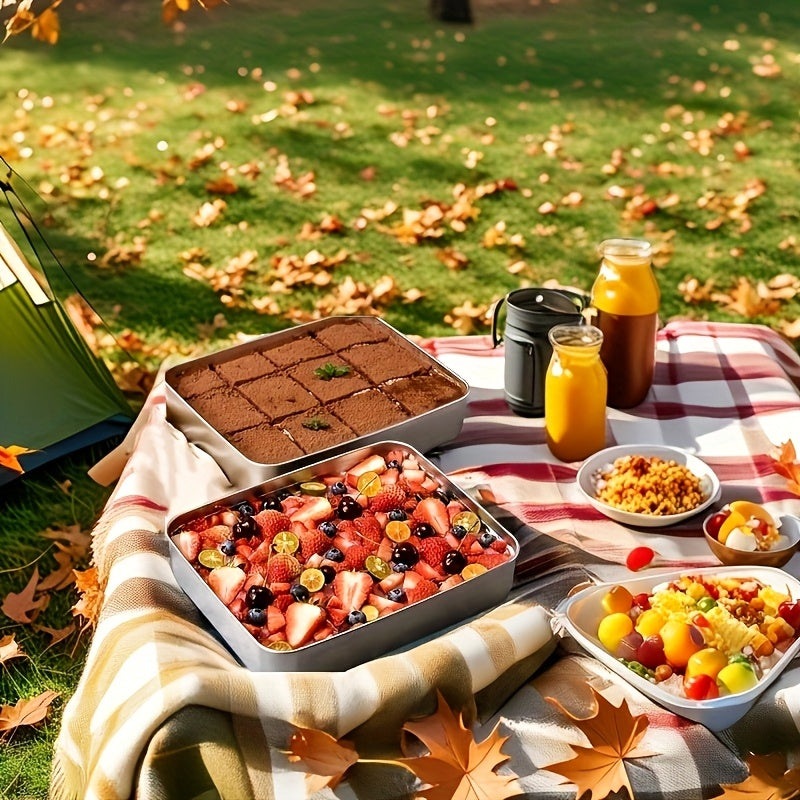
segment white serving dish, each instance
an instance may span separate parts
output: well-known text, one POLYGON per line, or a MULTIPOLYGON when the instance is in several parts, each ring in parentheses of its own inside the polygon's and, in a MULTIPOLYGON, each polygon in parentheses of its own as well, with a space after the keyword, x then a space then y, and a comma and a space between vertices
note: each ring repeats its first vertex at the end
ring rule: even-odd
POLYGON ((750 577, 790 595, 793 600, 800 599, 800 581, 782 570, 770 567, 724 567, 691 569, 649 575, 627 581, 598 584, 582 590, 564 601, 557 610, 559 620, 580 645, 614 672, 652 700, 676 714, 699 723, 713 731, 721 731, 731 726, 745 715, 765 689, 775 680, 800 650, 800 638, 793 643, 755 687, 747 691, 707 700, 697 701, 673 694, 646 680, 626 667, 604 648, 596 636, 597 627, 604 614, 601 603, 602 598, 613 585, 623 585, 633 594, 651 591, 654 587, 683 575, 705 575, 717 577, 750 577))
POLYGON ((626 525, 637 527, 664 527, 682 522, 702 512, 719 499, 721 492, 720 482, 715 473, 703 460, 683 449, 659 445, 638 444, 636 445, 620 445, 604 449, 586 459, 577 474, 577 483, 581 492, 592 506, 609 518, 626 525), (706 495, 706 500, 691 511, 670 515, 649 515, 624 511, 601 501, 596 497, 594 478, 597 471, 611 464, 617 459, 628 455, 655 456, 665 460, 672 460, 684 466, 701 479, 701 487, 706 495))

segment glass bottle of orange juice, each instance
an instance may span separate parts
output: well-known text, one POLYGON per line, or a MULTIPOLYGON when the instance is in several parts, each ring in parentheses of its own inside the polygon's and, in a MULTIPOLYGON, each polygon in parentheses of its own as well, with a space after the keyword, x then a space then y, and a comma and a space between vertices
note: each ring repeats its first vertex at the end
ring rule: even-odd
POLYGON ((608 371, 608 405, 617 408, 629 408, 643 401, 653 381, 660 292, 652 267, 652 253, 650 243, 641 239, 607 239, 600 244, 601 267, 592 288, 591 303, 597 313, 593 323, 604 333, 601 358, 608 371))
POLYGON ((604 334, 596 327, 591 325, 557 325, 548 332, 553 351, 545 380, 545 428, 547 445, 556 458, 568 462, 582 460, 605 447, 606 436, 606 416, 607 372, 599 356, 604 334))

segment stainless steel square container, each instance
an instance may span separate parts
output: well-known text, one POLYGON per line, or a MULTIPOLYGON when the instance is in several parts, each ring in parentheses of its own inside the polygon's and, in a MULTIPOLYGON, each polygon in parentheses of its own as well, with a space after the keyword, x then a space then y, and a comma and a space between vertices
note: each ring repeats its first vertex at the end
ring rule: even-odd
MULTIPOLYGON (((187 439, 211 455, 234 485, 244 485, 258 482, 372 442, 391 439, 405 442, 425 452, 456 437, 460 432, 465 415, 469 386, 462 379, 381 319, 372 317, 331 317, 261 337, 170 368, 165 375, 167 419, 185 434, 187 439), (249 356, 257 357, 281 347, 281 356, 291 356, 293 348, 304 348, 311 339, 316 340, 343 323, 363 325, 377 341, 341 348, 338 353, 343 359, 351 358, 355 351, 368 352, 369 348, 387 344, 400 361, 408 360, 420 366, 420 374, 426 372, 440 376, 453 386, 453 397, 433 408, 419 413, 404 408, 405 418, 387 425, 376 424, 374 429, 365 430, 331 446, 267 461, 245 455, 240 447, 204 418, 178 388, 182 374, 209 367, 214 377, 229 365, 249 356)), ((369 389, 377 387, 381 394, 389 391, 400 378, 368 384, 369 389)), ((289 373, 293 364, 273 367, 272 374, 276 381, 289 373)), ((239 412, 238 396, 231 399, 231 413, 239 412)), ((308 352, 303 352, 298 363, 311 362, 308 352)), ((275 395, 279 401, 283 385, 276 383, 275 395)), ((332 404, 321 400, 318 404, 325 409, 332 404)), ((243 382, 234 389, 243 390, 249 383, 243 382)))
POLYGON ((405 443, 389 441, 369 445, 276 477, 256 485, 241 489, 169 520, 166 531, 172 568, 179 584, 208 620, 226 645, 245 667, 255 671, 342 671, 394 650, 405 648, 422 638, 463 621, 504 601, 510 590, 519 549, 518 541, 477 503, 420 453, 405 443), (171 537, 194 519, 228 509, 243 501, 265 496, 334 474, 345 473, 370 455, 377 454, 384 456, 396 449, 403 449, 414 456, 422 468, 439 483, 441 488, 479 518, 483 529, 491 531, 505 543, 508 560, 468 580, 386 615, 293 650, 275 651, 260 643, 217 596, 174 543, 171 537))

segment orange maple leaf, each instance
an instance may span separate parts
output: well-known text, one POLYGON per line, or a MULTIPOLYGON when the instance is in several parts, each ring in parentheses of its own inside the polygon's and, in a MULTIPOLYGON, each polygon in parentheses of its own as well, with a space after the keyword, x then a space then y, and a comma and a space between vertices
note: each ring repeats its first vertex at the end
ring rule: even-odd
POLYGON ((570 745, 576 754, 572 759, 548 765, 543 768, 561 776, 567 782, 576 784, 578 798, 588 792, 590 797, 603 798, 625 787, 631 799, 634 795, 625 767, 624 759, 646 757, 654 754, 637 746, 649 725, 646 715, 632 716, 625 700, 619 706, 615 706, 591 686, 597 710, 592 716, 582 719, 575 716, 561 705, 559 701, 551 697, 546 699, 571 718, 589 740, 590 746, 570 745))
POLYGON ((47 690, 33 698, 25 700, 19 700, 14 706, 0 705, 0 737, 24 725, 36 725, 47 717, 51 703, 59 696, 57 692, 47 690))
POLYGON ((82 630, 95 625, 99 617, 104 596, 103 588, 99 585, 97 567, 92 567, 83 571, 74 570, 75 583, 81 597, 73 606, 71 610, 74 616, 82 616, 85 621, 82 630))
POLYGON ((787 479, 788 489, 794 493, 800 495, 800 462, 798 462, 794 445, 791 439, 771 451, 770 456, 773 464, 773 468, 775 472, 787 479))
POLYGON ((745 780, 737 784, 720 784, 723 791, 722 800, 789 800, 800 795, 800 769, 787 770, 786 755, 781 753, 773 753, 764 755, 750 755, 747 759, 749 774, 745 780))
POLYGON ((318 730, 300 728, 293 733, 290 740, 290 753, 288 757, 290 762, 303 761, 309 770, 306 776, 306 785, 310 795, 326 787, 334 788, 340 783, 349 767, 358 761, 359 757, 352 743, 346 740, 338 740, 326 733, 318 730))
POLYGON ((16 622, 27 624, 32 622, 46 604, 48 599, 47 595, 36 597, 39 580, 38 568, 34 568, 34 571, 28 583, 20 593, 10 592, 4 599, 0 610, 8 617, 16 622))
POLYGON ((0 466, 13 470, 21 474, 25 472, 18 459, 19 456, 37 451, 29 449, 16 445, 11 445, 7 447, 0 446, 0 466))
POLYGON ((464 726, 462 715, 456 716, 450 708, 441 693, 437 691, 438 707, 434 714, 419 721, 406 723, 402 728, 417 737, 429 750, 428 755, 403 759, 393 762, 406 767, 428 785, 418 796, 430 800, 504 800, 522 793, 522 789, 513 773, 501 775, 496 772, 497 768, 510 758, 500 750, 508 737, 498 735, 499 723, 481 743, 476 742, 471 731, 464 726))

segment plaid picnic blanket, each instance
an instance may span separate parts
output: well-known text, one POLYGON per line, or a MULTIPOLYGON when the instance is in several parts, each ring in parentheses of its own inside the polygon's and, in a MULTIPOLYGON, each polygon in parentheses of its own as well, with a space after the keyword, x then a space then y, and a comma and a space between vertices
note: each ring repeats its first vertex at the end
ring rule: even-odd
MULTIPOLYGON (((645 543, 657 551, 662 568, 713 565, 696 520, 658 532, 637 532, 604 518, 583 500, 574 485, 578 465, 555 461, 545 446, 542 421, 514 416, 503 401, 503 348, 493 349, 488 336, 425 340, 420 344, 468 381, 472 390, 461 436, 434 454, 441 468, 482 501, 522 541, 516 587, 509 602, 438 636, 342 673, 252 673, 238 665, 176 583, 169 566, 164 530, 166 518, 232 490, 216 464, 165 421, 163 392, 157 384, 124 447, 128 461, 94 533, 94 556, 105 591, 104 606, 77 689, 66 707, 55 751, 51 798, 305 798, 303 766, 290 763, 285 752, 294 726, 313 727, 353 741, 363 757, 397 757, 402 723, 435 710, 437 688, 482 738, 499 722, 510 737, 503 749, 528 798, 574 798, 575 790, 542 767, 569 757, 576 732, 545 698, 556 697, 573 707, 588 700, 590 684, 625 698, 634 713, 647 713, 650 722, 643 745, 655 754, 629 766, 636 798, 703 798, 719 793, 718 784, 742 781, 747 773, 743 761, 749 750, 786 752, 791 759, 800 756, 800 669, 788 669, 741 722, 716 735, 653 704, 566 639, 553 636, 550 612, 574 585, 588 578, 608 580, 629 575, 623 560, 634 545, 645 543)), ((773 472, 767 453, 793 434, 800 440, 800 358, 786 342, 767 328, 745 325, 675 322, 660 330, 655 384, 643 405, 626 412, 609 410, 608 443, 668 444, 690 449, 714 467, 724 487, 721 503, 745 497, 765 503, 774 513, 800 513, 800 501, 773 472)), ((335 791, 321 790, 314 798, 400 799, 413 796, 414 785, 406 771, 358 763, 335 791)), ((786 569, 798 574, 799 556, 786 569)))

